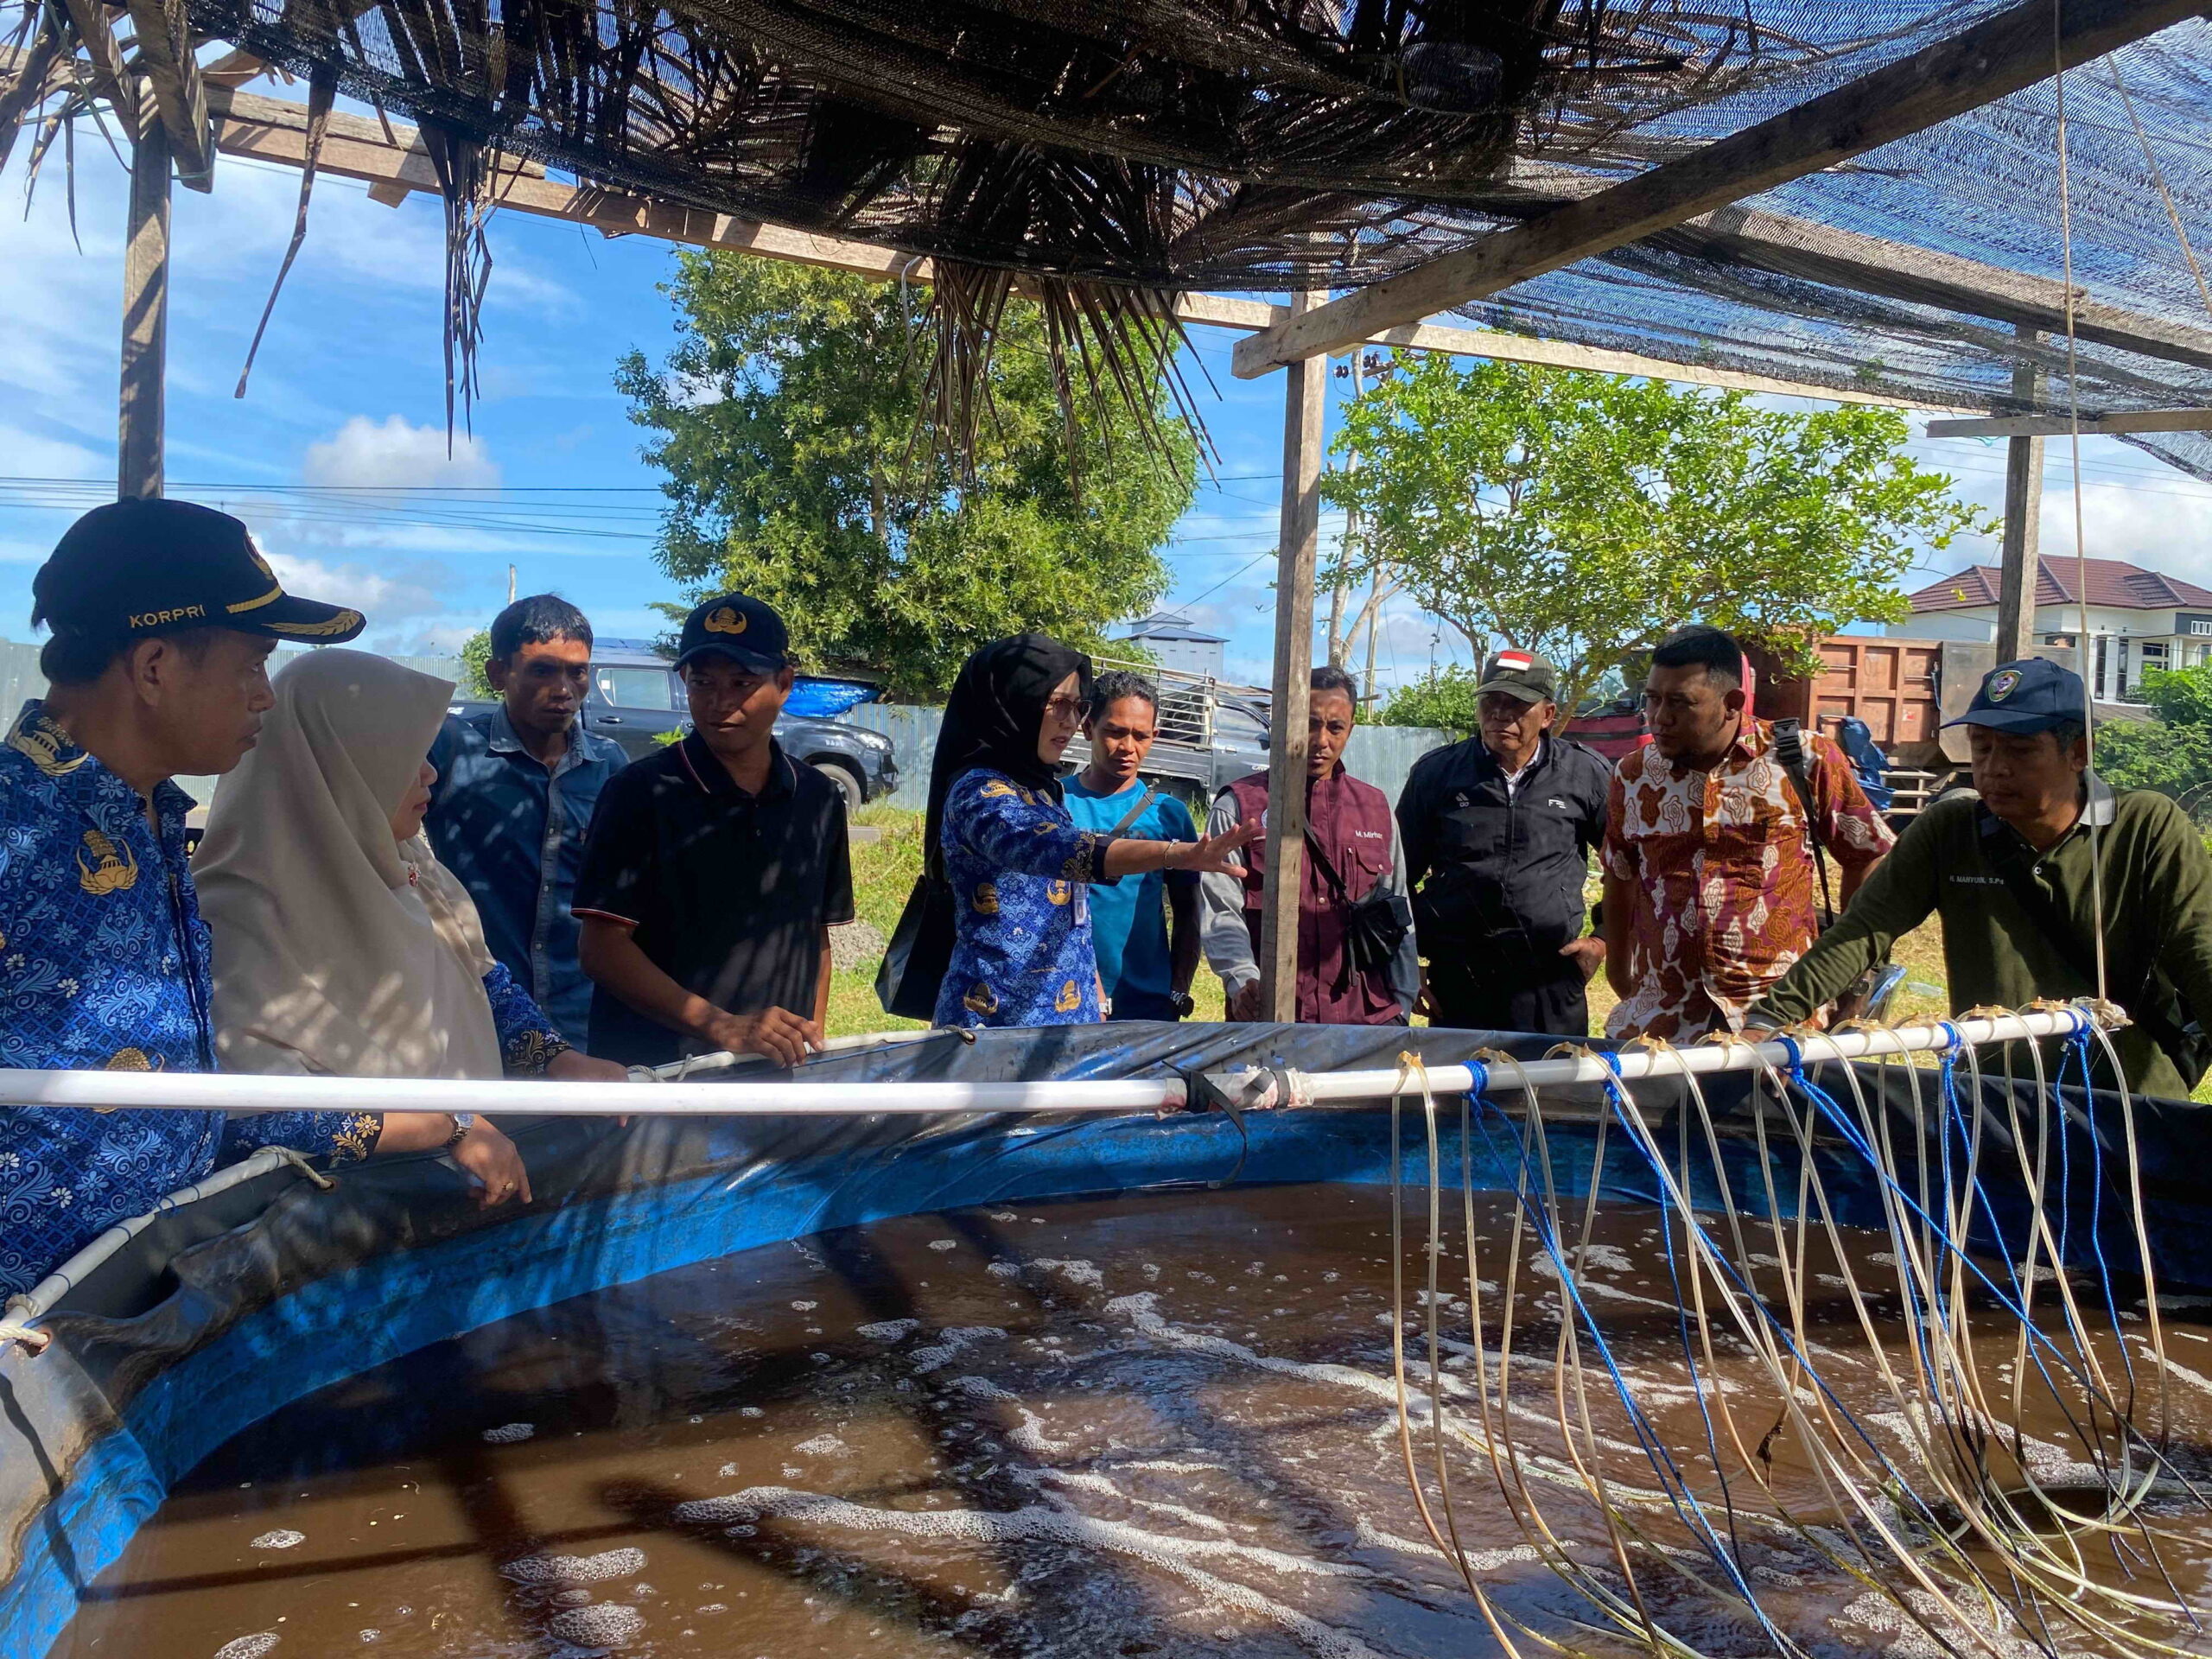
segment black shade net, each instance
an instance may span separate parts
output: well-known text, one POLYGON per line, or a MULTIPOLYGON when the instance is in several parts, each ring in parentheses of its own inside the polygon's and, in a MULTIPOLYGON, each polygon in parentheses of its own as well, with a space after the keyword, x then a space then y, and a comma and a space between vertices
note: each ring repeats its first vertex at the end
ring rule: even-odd
MULTIPOLYGON (((1281 291, 1366 284, 1733 132, 1955 34, 2005 8, 1993 0, 1930 6, 1878 0, 189 0, 193 27, 422 123, 440 142, 531 158, 592 185, 865 240, 946 262, 1106 289, 1281 291)), ((2049 81, 1746 204, 1779 219, 1751 236, 1694 224, 1461 308, 1474 321, 1568 341, 1962 409, 2096 412, 2212 404, 2212 303, 2191 255, 2212 248, 2212 29, 2195 19, 2065 75, 2065 189, 2061 189, 2060 87, 2049 81), (2067 219, 2081 298, 2164 327, 2167 348, 2146 351, 2125 326, 2067 345, 2056 294, 2065 274, 2067 219), (2023 397, 2014 371, 2024 362, 2044 372, 2023 397), (1964 263, 1929 283, 1929 257, 1964 263)), ((2205 477, 2212 446, 2189 434, 2139 441, 2205 477)))

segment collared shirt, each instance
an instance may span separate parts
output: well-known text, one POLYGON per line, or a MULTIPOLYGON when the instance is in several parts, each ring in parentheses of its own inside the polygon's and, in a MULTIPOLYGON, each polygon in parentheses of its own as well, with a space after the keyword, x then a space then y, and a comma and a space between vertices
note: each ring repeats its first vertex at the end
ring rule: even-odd
MULTIPOLYGON (((811 1018, 821 967, 823 930, 855 916, 843 796, 812 767, 797 766, 773 739, 767 781, 757 797, 740 787, 696 733, 619 772, 603 789, 575 889, 574 912, 627 925, 639 948, 671 978, 728 1014, 757 1014, 776 1006, 811 1018)), ((684 1056, 687 1040, 599 987, 593 992, 589 1052, 632 1065, 662 1064, 684 1056)))
MULTIPOLYGON (((1717 1028, 1740 1029, 1748 1007, 1803 955, 1815 940, 1817 889, 1804 804, 1773 750, 1768 725, 1748 718, 1719 764, 1705 772, 1669 760, 1654 745, 1640 747, 1618 762, 1611 788, 1605 852, 1606 872, 1632 888, 1629 964, 1633 987, 1607 1020, 1607 1035, 1618 1039, 1644 1034, 1684 1042, 1717 1028)), ((1860 790, 1850 764, 1829 740, 1809 736, 1810 791, 1827 858, 1847 872, 1865 869, 1886 854, 1896 839, 1860 790)))
POLYGON ((570 1042, 581 1043, 588 1027, 592 988, 576 960, 580 926, 571 912, 571 896, 582 865, 586 836, 603 786, 628 763, 620 746, 575 723, 564 753, 549 767, 529 753, 500 704, 489 709, 448 717, 429 758, 440 773, 424 826, 441 862, 463 882, 476 902, 488 947, 570 1042))
MULTIPOLYGON (((2180 1020, 2212 1030, 2212 859, 2190 818, 2171 799, 2148 791, 2113 794, 2093 779, 2082 818, 2052 846, 2038 852, 1970 793, 1948 797, 1918 813, 1840 919, 1752 1010, 1753 1023, 1777 1027, 1801 1021, 1833 1000, 1931 913, 1941 917, 1948 995, 1954 1014, 1987 1004, 2016 1008, 2039 998, 2069 1000, 2095 995, 2096 985, 2018 900, 2003 872, 2008 863, 2020 868, 2085 950, 2102 915, 2109 996, 2127 1006, 2156 969, 2181 1001, 2180 1020)), ((2185 1099, 2196 1079, 2183 1077, 2143 1024, 2130 1024, 2113 1037, 2131 1090, 2168 1098, 2185 1099)))
POLYGON ((1573 741, 1547 737, 1520 772, 1509 774, 1478 734, 1420 757, 1409 772, 1395 810, 1408 878, 1417 885, 1413 907, 1422 953, 1431 963, 1459 962, 1473 952, 1502 972, 1518 972, 1531 957, 1550 957, 1585 931, 1585 887, 1591 855, 1605 837, 1611 767, 1602 757, 1573 741))
MULTIPOLYGON (((1094 885, 1090 894, 1092 938, 1099 975, 1116 1018, 1172 1018, 1173 965, 1165 901, 1170 889, 1195 895, 1198 879, 1192 872, 1153 870, 1094 885)), ((1147 785, 1140 779, 1109 795, 1091 791, 1079 775, 1064 783, 1064 804, 1077 828, 1103 835, 1110 835, 1141 799, 1147 785)), ((1196 839, 1195 827, 1185 806, 1173 797, 1160 793, 1120 835, 1131 839, 1185 842, 1196 839)))
MULTIPOLYGON (((171 782, 156 786, 149 823, 145 798, 69 738, 33 699, 0 745, 0 1064, 19 1068, 202 1072, 214 1070, 209 939, 185 861, 185 820, 194 801, 171 782)), ((167 1195, 257 1145, 278 1144, 349 1162, 372 1147, 379 1122, 373 1115, 296 1112, 243 1117, 227 1127, 221 1112, 198 1110, 115 1111, 23 1108, 0 1110, 0 1291, 24 1290, 113 1223, 149 1211, 167 1195)))
POLYGON ((941 1027, 1031 1027, 1099 1021, 1099 975, 1090 918, 1090 884, 1101 879, 1108 836, 1081 829, 1062 803, 989 768, 976 768, 957 777, 945 800, 942 838, 944 868, 956 905, 957 938, 932 1022, 941 1027))

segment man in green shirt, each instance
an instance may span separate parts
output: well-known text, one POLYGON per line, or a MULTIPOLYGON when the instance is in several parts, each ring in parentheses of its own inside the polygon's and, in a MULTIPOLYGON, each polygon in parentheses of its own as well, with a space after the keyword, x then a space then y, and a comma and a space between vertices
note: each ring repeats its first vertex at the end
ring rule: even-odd
POLYGON ((2003 664, 1986 677, 1967 715, 1975 794, 1942 798, 1918 816, 1834 925, 1746 1014, 1745 1026, 1771 1029, 1802 1021, 1834 1000, 1932 912, 1941 914, 1952 1010, 2093 995, 2096 986, 2093 848, 2101 866, 2107 995, 2134 1021, 2113 1039, 2132 1091, 2185 1100, 2204 1068, 2189 1052, 2212 1027, 2212 859, 2191 822, 2169 798, 2144 791, 2115 795, 2088 769, 2082 683, 2075 674, 2044 659, 2003 664))

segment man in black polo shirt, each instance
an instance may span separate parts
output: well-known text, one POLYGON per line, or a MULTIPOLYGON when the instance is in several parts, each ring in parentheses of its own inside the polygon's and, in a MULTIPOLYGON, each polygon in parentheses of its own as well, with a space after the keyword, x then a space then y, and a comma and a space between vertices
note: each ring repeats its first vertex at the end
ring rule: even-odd
POLYGON ((1556 677, 1549 663, 1530 652, 1510 650, 1493 655, 1478 685, 1478 731, 1465 741, 1422 756, 1410 773, 1396 809, 1408 880, 1414 885, 1415 938, 1427 964, 1427 996, 1433 1024, 1465 1029, 1518 1031, 1584 1038, 1590 1034, 1586 986, 1605 954, 1603 939, 1586 932, 1584 889, 1592 851, 1604 841, 1611 766, 1592 751, 1548 732, 1556 713, 1556 677))
POLYGON ((605 785, 593 822, 571 907, 582 924, 580 963, 594 984, 589 1025, 592 1053, 632 1065, 657 1065, 702 1052, 757 1052, 791 1065, 822 1042, 831 967, 826 929, 855 916, 842 795, 811 767, 792 763, 772 733, 793 681, 784 622, 766 604, 731 594, 698 606, 683 624, 677 666, 687 690, 695 731, 665 751, 632 764, 605 785))

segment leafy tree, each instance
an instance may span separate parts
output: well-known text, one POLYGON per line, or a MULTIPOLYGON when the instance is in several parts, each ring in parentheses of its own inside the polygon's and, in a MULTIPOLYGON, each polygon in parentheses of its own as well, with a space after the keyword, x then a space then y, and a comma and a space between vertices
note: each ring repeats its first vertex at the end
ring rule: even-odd
POLYGON ((476 631, 461 647, 459 656, 461 666, 461 678, 457 692, 462 698, 487 701, 494 700, 497 695, 490 685, 486 666, 491 653, 491 639, 488 629, 476 631))
POLYGON ((738 588, 774 604, 790 624, 797 650, 816 664, 864 666, 887 677, 895 695, 941 696, 967 653, 987 639, 1032 628, 1094 649, 1109 623, 1150 609, 1167 584, 1158 551, 1194 491, 1196 445, 1173 413, 1159 365, 1146 387, 1168 452, 1162 454, 1111 388, 1098 400, 1077 391, 1076 420, 1064 420, 1036 308, 1015 301, 1001 318, 971 468, 961 469, 942 454, 924 402, 934 338, 899 285, 709 251, 681 255, 671 292, 678 311, 677 348, 658 371, 637 351, 621 360, 616 385, 632 401, 632 419, 655 435, 643 454, 667 472, 670 499, 657 556, 670 575, 699 592, 738 588))
POLYGON ((1599 678, 1687 621, 1719 625, 1811 663, 1812 642, 1852 620, 1900 620, 1906 609, 1895 585, 1920 549, 1942 550, 1961 531, 1990 528, 1986 517, 1953 497, 1947 476, 1919 469, 1902 451, 1910 429, 1899 414, 1864 405, 1803 414, 1759 408, 1741 393, 1685 391, 1662 383, 1491 361, 1462 369, 1444 355, 1405 355, 1386 364, 1377 385, 1345 408, 1334 451, 1358 453, 1358 469, 1333 471, 1323 481, 1328 500, 1355 513, 1360 531, 1350 556, 1323 578, 1359 580, 1379 565, 1429 611, 1460 630, 1478 656, 1499 643, 1541 652, 1560 671, 1562 706, 1571 709, 1599 678))
POLYGON ((2153 712, 2151 720, 2101 723, 2096 734, 2096 766, 2105 779, 2117 788, 2152 790, 2176 798, 2201 819, 2212 816, 2212 664, 2169 671, 2152 671, 2145 675, 2140 693, 2153 712))
POLYGON ((1419 679, 1395 689, 1373 717, 1381 725, 1446 729, 1465 734, 1472 732, 1478 723, 1478 671, 1462 664, 1445 664, 1431 668, 1419 679))

